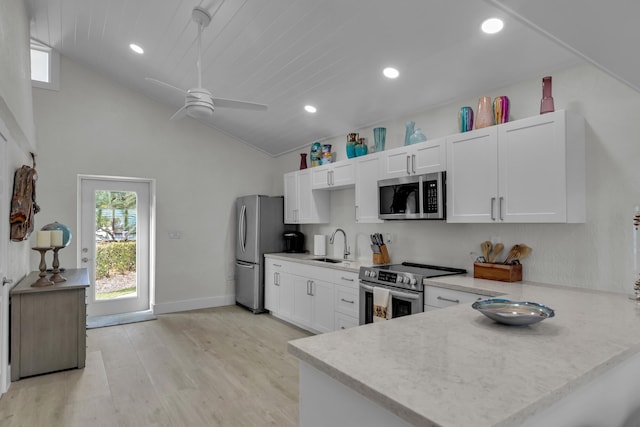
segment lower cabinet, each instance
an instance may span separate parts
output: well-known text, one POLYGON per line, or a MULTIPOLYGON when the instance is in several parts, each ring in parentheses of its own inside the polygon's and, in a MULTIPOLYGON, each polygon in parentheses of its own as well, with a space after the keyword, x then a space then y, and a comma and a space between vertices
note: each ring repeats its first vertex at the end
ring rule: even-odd
POLYGON ((282 261, 278 259, 266 258, 265 265, 265 307, 275 316, 315 333, 325 333, 358 325, 358 291, 357 273, 312 266, 296 262, 282 261))
POLYGON ((488 296, 484 295, 433 286, 425 286, 424 291, 424 310, 427 311, 434 310, 460 304, 473 303, 473 302, 487 298, 488 296))

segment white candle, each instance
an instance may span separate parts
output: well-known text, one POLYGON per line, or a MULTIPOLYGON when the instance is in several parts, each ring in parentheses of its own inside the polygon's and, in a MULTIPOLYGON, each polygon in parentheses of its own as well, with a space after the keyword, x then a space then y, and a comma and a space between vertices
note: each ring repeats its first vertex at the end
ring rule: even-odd
POLYGON ((51 247, 51 232, 49 231, 37 231, 37 247, 43 248, 46 247, 51 247))
POLYGON ((63 232, 60 230, 53 230, 49 233, 51 233, 51 246, 58 247, 64 246, 63 245, 63 232))

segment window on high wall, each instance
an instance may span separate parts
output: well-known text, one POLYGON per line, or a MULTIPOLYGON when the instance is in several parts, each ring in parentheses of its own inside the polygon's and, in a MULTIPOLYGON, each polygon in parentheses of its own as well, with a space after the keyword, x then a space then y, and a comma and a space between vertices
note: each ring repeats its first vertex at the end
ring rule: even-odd
POLYGON ((44 44, 32 39, 30 48, 31 64, 31 74, 32 86, 52 90, 59 90, 59 73, 60 65, 58 52, 52 48, 44 44))

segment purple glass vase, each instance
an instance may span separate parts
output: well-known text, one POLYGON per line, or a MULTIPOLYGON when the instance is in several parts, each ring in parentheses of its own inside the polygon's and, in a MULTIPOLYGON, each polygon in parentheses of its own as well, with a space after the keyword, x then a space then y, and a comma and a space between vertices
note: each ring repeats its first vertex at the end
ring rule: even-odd
POLYGON ((554 101, 552 95, 552 76, 547 76, 542 78, 542 89, 543 95, 541 100, 540 113, 541 114, 552 112, 554 112, 554 101))
POLYGON ((307 153, 300 153, 300 164, 299 168, 300 170, 305 169, 307 169, 307 153))

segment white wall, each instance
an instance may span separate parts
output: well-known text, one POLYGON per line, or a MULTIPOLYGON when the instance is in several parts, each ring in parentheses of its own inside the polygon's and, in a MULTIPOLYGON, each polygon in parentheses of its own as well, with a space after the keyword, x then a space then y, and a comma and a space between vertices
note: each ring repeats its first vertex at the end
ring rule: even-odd
MULTIPOLYGON (((32 107, 32 97, 30 77, 29 36, 29 22, 23 0, 2 0, 0 4, 0 128, 8 142, 8 175, 7 180, 8 190, 12 192, 13 172, 23 164, 31 164, 28 152, 35 148, 35 128, 32 107)), ((6 247, 8 264, 5 269, 7 276, 17 283, 29 270, 28 262, 30 250, 28 241, 3 243, 6 247)), ((10 211, 10 206, 1 206, 0 215, 3 221, 7 221, 10 211)))
MULTIPOLYGON (((635 205, 640 205, 640 119, 640 95, 592 66, 584 65, 553 73, 553 93, 556 108, 576 111, 587 120, 587 224, 545 224, 448 224, 440 222, 419 221, 388 222, 380 225, 354 224, 354 193, 352 189, 333 191, 332 196, 332 222, 328 225, 302 226, 310 242, 313 234, 329 234, 338 226, 347 231, 352 251, 358 259, 371 259, 368 234, 376 231, 396 234, 396 241, 389 246, 393 260, 424 262, 472 269, 471 252, 480 252, 479 243, 494 237, 500 238, 507 248, 516 243, 526 243, 534 249, 532 255, 524 263, 524 280, 570 285, 591 288, 630 292, 634 281, 632 250, 632 221, 635 205)), ((387 149, 404 145, 404 122, 413 119, 430 139, 457 133, 457 114, 461 106, 470 105, 477 112, 477 98, 464 100, 413 116, 378 124, 387 127, 387 149)), ((511 120, 539 114, 539 104, 541 96, 541 80, 535 79, 487 93, 477 93, 492 96, 507 95, 511 101, 511 120)), ((298 169, 299 154, 295 152, 277 159, 282 173, 298 169)), ((346 135, 329 139, 340 160, 345 159, 346 135)), ((372 128, 357 130, 372 144, 372 128)), ((341 255, 342 239, 338 237, 338 244, 328 250, 341 255)))
MULTIPOLYGON (((157 179, 157 237, 156 304, 160 312, 178 308, 233 303, 234 218, 232 213, 236 196, 251 194, 274 194, 274 184, 281 179, 273 166, 273 159, 244 144, 189 118, 169 122, 172 110, 111 81, 62 56, 61 61, 61 90, 57 92, 34 88, 34 107, 39 145, 38 169, 41 180, 38 189, 38 201, 43 210, 36 218, 38 227, 56 220, 76 229, 76 187, 78 174, 89 174, 152 178, 157 179), (168 239, 168 231, 181 231, 181 239, 168 239)), ((78 242, 75 238, 70 247, 60 252, 62 266, 75 267, 78 261, 76 255, 78 242)), ((33 268, 37 264, 32 256, 33 268)))

